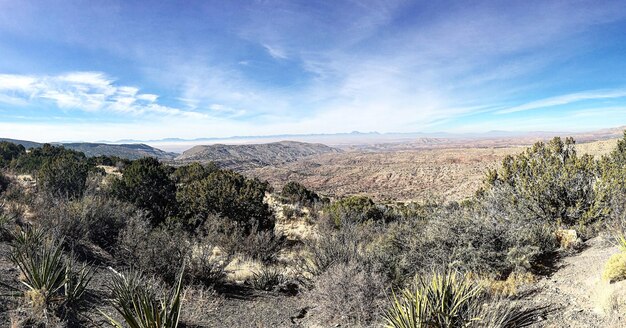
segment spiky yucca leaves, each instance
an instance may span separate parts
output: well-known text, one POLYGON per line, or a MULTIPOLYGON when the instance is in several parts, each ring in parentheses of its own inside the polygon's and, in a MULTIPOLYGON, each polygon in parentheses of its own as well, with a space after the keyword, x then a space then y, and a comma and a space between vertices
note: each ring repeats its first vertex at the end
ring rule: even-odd
POLYGON ((250 282, 253 288, 260 290, 271 291, 276 287, 284 283, 286 279, 282 271, 278 268, 265 266, 261 270, 253 272, 253 276, 250 282))
POLYGON ((178 326, 181 309, 181 294, 183 271, 181 270, 177 284, 174 288, 166 292, 158 292, 155 287, 148 284, 140 273, 135 272, 131 272, 124 275, 119 273, 115 272, 110 288, 112 295, 111 304, 121 316, 126 326, 105 314, 111 326, 119 328, 127 327, 134 328, 175 328, 178 326))
POLYGON ((481 289, 479 285, 473 283, 464 275, 458 275, 454 273, 434 273, 430 280, 417 279, 413 290, 403 289, 401 299, 394 295, 392 305, 384 317, 390 327, 461 327, 466 326, 472 321, 476 319, 471 317, 471 308, 481 296, 481 289))
POLYGON ((80 302, 94 273, 91 267, 84 265, 77 271, 73 259, 64 257, 61 246, 63 242, 47 239, 44 231, 36 228, 26 228, 17 232, 14 236, 13 250, 10 259, 19 269, 22 275, 22 282, 28 289, 24 294, 33 307, 35 311, 46 315, 49 309, 62 310, 66 313, 80 302))
POLYGON ((501 303, 491 304, 487 307, 483 306, 484 301, 483 292, 480 285, 473 283, 468 276, 449 272, 444 274, 436 273, 428 280, 417 279, 413 288, 404 288, 399 296, 394 293, 391 300, 391 304, 383 316, 388 328, 437 328, 470 327, 509 328, 520 327, 526 327, 535 322, 538 315, 545 312, 545 308, 535 309, 522 309, 501 303))

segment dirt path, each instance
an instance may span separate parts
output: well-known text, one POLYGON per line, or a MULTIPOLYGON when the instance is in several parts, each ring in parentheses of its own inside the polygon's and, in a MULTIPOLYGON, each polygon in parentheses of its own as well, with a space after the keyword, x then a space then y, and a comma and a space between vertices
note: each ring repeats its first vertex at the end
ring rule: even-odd
POLYGON ((611 307, 614 303, 616 293, 624 294, 626 290, 626 281, 614 284, 603 282, 601 278, 604 266, 610 256, 620 251, 600 236, 586 241, 584 250, 579 253, 562 260, 557 271, 551 276, 540 280, 532 289, 536 292, 528 297, 531 303, 540 306, 550 305, 557 308, 535 327, 626 327, 626 321, 623 310, 621 316, 611 312, 611 307))

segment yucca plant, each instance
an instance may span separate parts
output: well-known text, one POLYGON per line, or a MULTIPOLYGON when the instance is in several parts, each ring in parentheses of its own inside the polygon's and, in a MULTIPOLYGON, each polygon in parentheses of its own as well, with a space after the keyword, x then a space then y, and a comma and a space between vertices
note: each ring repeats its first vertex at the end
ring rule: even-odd
POLYGON ((474 284, 464 275, 449 272, 444 274, 436 273, 428 280, 417 278, 413 289, 404 289, 400 299, 394 294, 391 308, 383 315, 389 327, 440 327, 444 328, 451 327, 464 327, 476 319, 471 317, 471 310, 481 295, 481 289, 478 284, 474 284))
POLYGON ((252 273, 253 275, 250 281, 253 288, 260 290, 270 291, 274 289, 274 287, 278 286, 284 283, 286 280, 281 270, 275 267, 265 267, 260 270, 252 273))
POLYGON ((178 326, 182 303, 181 298, 183 272, 182 269, 176 286, 168 291, 164 292, 159 292, 155 286, 150 286, 142 275, 136 272, 130 272, 126 274, 121 274, 114 271, 114 276, 110 288, 112 295, 111 304, 122 318, 125 325, 109 316, 103 313, 111 326, 119 328, 127 327, 132 328, 175 328, 178 326))
POLYGON ((391 299, 391 304, 383 316, 387 328, 441 328, 464 327, 515 328, 528 326, 535 322, 539 315, 546 312, 546 308, 524 309, 502 303, 488 304, 490 306, 483 306, 486 302, 483 292, 479 284, 473 282, 466 274, 462 275, 452 272, 448 272, 443 274, 435 273, 427 280, 417 278, 413 288, 404 288, 399 296, 395 292, 391 299))
POLYGON ((14 234, 13 251, 9 259, 20 269, 22 278, 21 283, 28 289, 23 293, 36 311, 46 315, 48 310, 52 308, 58 309, 62 307, 66 310, 76 306, 83 296, 93 276, 93 269, 85 265, 77 272, 74 268, 75 264, 72 258, 67 259, 62 252, 62 240, 58 241, 47 239, 44 231, 36 228, 26 228, 14 234))

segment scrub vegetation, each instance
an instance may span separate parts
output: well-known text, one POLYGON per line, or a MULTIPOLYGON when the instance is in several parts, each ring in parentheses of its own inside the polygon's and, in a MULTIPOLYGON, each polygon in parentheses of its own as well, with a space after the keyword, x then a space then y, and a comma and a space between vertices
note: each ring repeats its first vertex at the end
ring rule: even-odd
MULTIPOLYGON (((175 168, 150 157, 131 161, 113 157, 89 158, 82 153, 49 145, 30 150, 5 142, 0 143, 0 241, 3 250, 0 256, 1 325, 14 327, 79 326, 150 327, 279 326, 494 327, 526 327, 556 309, 520 303, 515 296, 516 285, 553 272, 557 260, 576 251, 577 239, 588 239, 607 231, 623 239, 626 227, 626 134, 612 153, 601 158, 577 154, 573 138, 540 142, 518 154, 506 157, 498 168, 486 172, 482 187, 463 202, 378 203, 361 194, 332 200, 292 181, 276 192, 268 183, 210 164, 193 163, 175 168)), ((625 258, 621 252, 607 264, 605 279, 614 281, 626 278, 625 258)))

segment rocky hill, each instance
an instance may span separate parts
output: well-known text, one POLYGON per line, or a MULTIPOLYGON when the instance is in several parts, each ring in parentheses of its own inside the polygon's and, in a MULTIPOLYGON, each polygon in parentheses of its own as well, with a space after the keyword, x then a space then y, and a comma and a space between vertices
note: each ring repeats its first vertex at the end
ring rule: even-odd
MULTIPOLYGON (((60 146, 85 153, 86 156, 91 157, 99 156, 103 155, 108 156, 117 156, 119 157, 133 160, 145 157, 155 157, 161 160, 173 160, 178 154, 163 151, 159 149, 143 144, 117 144, 95 143, 51 143, 51 144, 60 146)), ((22 145, 26 148, 35 148, 43 146, 43 143, 29 141, 4 138, 0 138, 0 141, 4 141, 22 145)))
POLYGON ((177 162, 185 163, 190 162, 213 162, 222 167, 239 170, 263 167, 281 164, 291 162, 308 156, 332 153, 339 153, 341 150, 321 144, 308 143, 289 141, 283 141, 274 143, 258 144, 230 145, 219 144, 196 146, 186 151, 181 155, 176 158, 177 162))
POLYGON ((178 154, 163 151, 159 149, 143 144, 115 144, 93 143, 65 143, 61 144, 66 148, 82 152, 89 157, 104 155, 109 156, 116 156, 133 160, 145 157, 155 157, 161 160, 173 160, 178 154))

